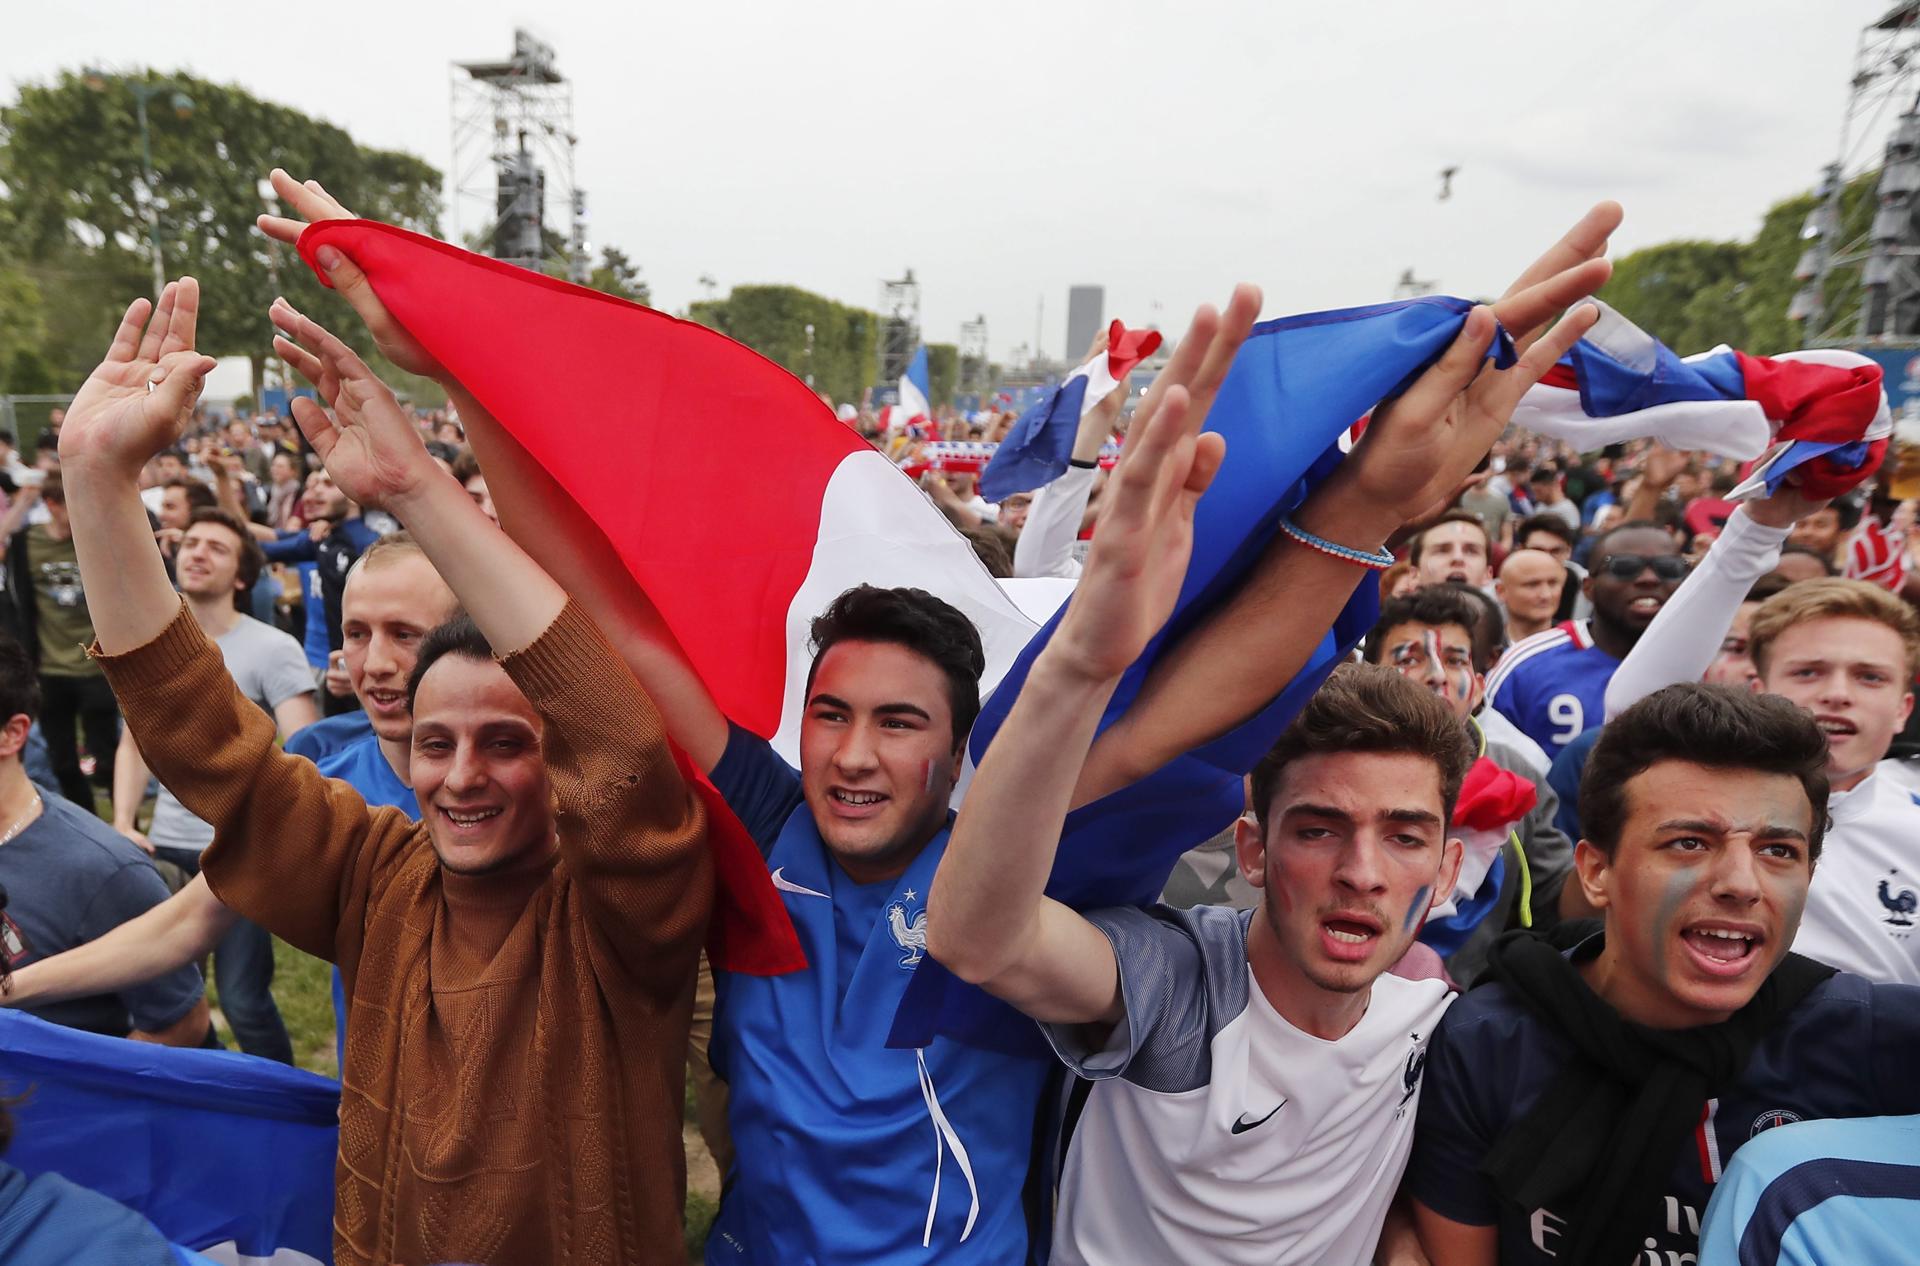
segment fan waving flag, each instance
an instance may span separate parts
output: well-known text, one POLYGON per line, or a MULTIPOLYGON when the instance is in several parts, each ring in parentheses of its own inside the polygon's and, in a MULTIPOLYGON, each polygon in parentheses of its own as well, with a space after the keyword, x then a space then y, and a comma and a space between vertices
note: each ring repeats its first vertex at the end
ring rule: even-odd
POLYGON ((1156 330, 1129 330, 1117 319, 1110 325, 1108 349, 1077 368, 1064 382, 1027 410, 1013 425, 979 479, 980 496, 996 503, 1014 494, 1038 488, 1059 478, 1067 469, 1080 420, 1127 379, 1128 374, 1160 346, 1161 334, 1156 330))
POLYGON ((1616 311, 1597 301, 1601 319, 1555 368, 1530 390, 1513 416, 1517 424, 1588 451, 1630 439, 1656 436, 1671 447, 1748 460, 1779 444, 1769 459, 1730 495, 1734 500, 1773 491, 1789 472, 1798 471, 1801 490, 1813 498, 1830 498, 1850 489, 1873 473, 1884 457, 1892 426, 1879 366, 1866 357, 1846 351, 1820 349, 1761 358, 1723 347, 1682 359, 1616 311))
POLYGON ((176 1245, 262 1266, 312 1266, 331 1262, 339 1085, 329 1079, 238 1053, 178 1049, 81 1032, 14 1011, 0 1011, 0 1085, 8 1095, 26 1094, 10 1107, 16 1126, 6 1160, 30 1176, 50 1172, 103 1194, 142 1214, 176 1245))
MULTIPOLYGON (((1235 358, 1207 418, 1206 429, 1225 436, 1227 457, 1196 509, 1191 560, 1173 615, 1117 687, 1099 725, 1103 731, 1130 708, 1160 655, 1207 618, 1236 588, 1273 539, 1280 520, 1343 460, 1354 421, 1404 388, 1445 351, 1461 328, 1471 305, 1456 298, 1429 296, 1407 301, 1286 318, 1258 324, 1235 358)), ((1078 910, 1156 901, 1179 855, 1223 830, 1244 810, 1243 778, 1338 663, 1348 655, 1378 615, 1378 588, 1371 573, 1354 570, 1355 593, 1300 672, 1276 699, 1240 727, 1130 786, 1069 814, 1047 892, 1078 910)), ((929 960, 918 966, 889 1043, 919 1047, 940 1034, 995 1047, 1035 1030, 1011 1021, 1012 1011, 929 960)), ((968 744, 976 763, 1004 722, 1020 684, 1061 618, 1058 613, 1028 647, 984 708, 968 744)), ((1514 363, 1513 344, 1503 329, 1488 352, 1502 367, 1514 363)))
MULTIPOLYGON (((612 555, 659 612, 680 649, 731 721, 770 740, 796 766, 811 621, 837 594, 859 583, 925 588, 957 606, 982 632, 990 688, 1035 630, 989 575, 967 542, 914 485, 791 373, 711 329, 380 223, 334 219, 307 227, 298 247, 311 266, 318 247, 331 242, 355 261, 393 316, 496 418, 517 446, 518 469, 488 471, 489 480, 549 479, 578 511, 553 521, 507 525, 523 541, 538 533, 591 557, 612 555), (780 475, 742 488, 742 451, 780 454, 780 475)), ((699 779, 709 816, 717 889, 708 953, 716 967, 768 975, 805 966, 799 943, 759 852, 721 798, 699 779)))

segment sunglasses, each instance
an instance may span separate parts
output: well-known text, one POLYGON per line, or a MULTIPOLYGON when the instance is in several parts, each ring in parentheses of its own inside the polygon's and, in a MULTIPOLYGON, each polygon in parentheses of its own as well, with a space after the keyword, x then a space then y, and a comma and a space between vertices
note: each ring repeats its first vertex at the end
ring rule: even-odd
POLYGON ((1689 574, 1691 566, 1687 559, 1679 555, 1646 556, 1635 554, 1612 554, 1602 561, 1600 569, 1605 575, 1618 580, 1633 580, 1650 566, 1657 577, 1663 580, 1682 580, 1689 574))

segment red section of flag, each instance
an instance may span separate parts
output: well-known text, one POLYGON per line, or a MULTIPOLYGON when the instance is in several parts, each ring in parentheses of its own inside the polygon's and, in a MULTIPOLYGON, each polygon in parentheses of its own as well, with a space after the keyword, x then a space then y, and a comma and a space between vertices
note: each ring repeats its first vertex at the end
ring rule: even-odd
POLYGON ((1137 365, 1152 355, 1161 345, 1162 335, 1157 329, 1129 330, 1116 318, 1109 327, 1108 373, 1117 382, 1124 382, 1127 374, 1137 365))
POLYGON ((1806 361, 1768 359, 1736 351, 1748 399, 1760 404, 1767 417, 1777 423, 1776 440, 1801 440, 1847 444, 1861 439, 1879 410, 1883 373, 1877 365, 1843 367, 1806 361))
POLYGON ((1554 364, 1539 380, 1539 384, 1569 390, 1577 391, 1579 387, 1578 377, 1571 364, 1564 361, 1554 364))
MULTIPOLYGON (((713 330, 384 224, 339 219, 310 225, 297 245, 311 267, 318 247, 332 243, 358 264, 389 311, 490 412, 515 443, 513 470, 488 469, 489 481, 549 478, 565 496, 552 520, 527 528, 592 555, 612 550, 653 604, 728 717, 769 738, 778 728, 786 674, 785 615, 812 562, 824 488, 837 465, 865 445, 798 378, 713 330), (737 457, 742 450, 779 453, 781 473, 742 495, 737 457)), ((804 968, 804 954, 757 848, 717 795, 695 778, 707 805, 718 892, 708 947, 715 966, 764 975, 804 968)), ((624 630, 605 630, 618 645, 624 630)))

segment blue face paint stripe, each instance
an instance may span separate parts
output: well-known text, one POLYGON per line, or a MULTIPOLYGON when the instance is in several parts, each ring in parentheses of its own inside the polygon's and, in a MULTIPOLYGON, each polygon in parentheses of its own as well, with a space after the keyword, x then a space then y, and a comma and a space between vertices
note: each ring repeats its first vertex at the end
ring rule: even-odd
POLYGON ((1429 901, 1430 885, 1422 885, 1415 894, 1403 920, 1403 932, 1410 931, 1427 908, 1429 901))

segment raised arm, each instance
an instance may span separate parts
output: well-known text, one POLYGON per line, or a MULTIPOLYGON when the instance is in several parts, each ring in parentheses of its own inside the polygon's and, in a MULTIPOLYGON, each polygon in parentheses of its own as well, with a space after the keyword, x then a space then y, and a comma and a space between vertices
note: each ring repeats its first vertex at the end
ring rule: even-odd
POLYGON ((1776 494, 1738 506, 1702 560, 1667 600, 1608 683, 1605 695, 1605 716, 1610 719, 1643 697, 1668 685, 1703 679, 1754 582, 1778 565, 1782 547, 1794 523, 1828 503, 1810 501, 1785 484, 1776 494))
MULTIPOLYGON (((1173 384, 1137 417, 1129 457, 1118 469, 1097 539, 1062 623, 1034 666, 970 787, 929 895, 927 949, 946 966, 1045 1023, 1115 1023, 1124 1012, 1114 951, 1105 936, 1077 913, 1044 895, 1064 818, 1103 709, 1122 675, 1171 613, 1190 557, 1194 507, 1217 469, 1225 446, 1219 436, 1199 434, 1204 415, 1193 408, 1186 386, 1173 384)), ((1205 345, 1219 324, 1211 309, 1201 309, 1187 343, 1205 345)))
MULTIPOLYGON (((1352 454, 1292 518, 1305 532, 1356 550, 1378 550, 1408 518, 1451 495, 1504 429, 1521 397, 1591 325, 1598 312, 1587 304, 1574 308, 1548 332, 1552 315, 1592 293, 1610 273, 1601 255, 1621 213, 1616 203, 1597 206, 1519 278, 1498 305, 1472 310, 1452 348, 1402 395, 1378 411, 1352 454), (1516 365, 1501 371, 1483 363, 1499 318, 1523 351, 1516 365)), ((1354 566, 1280 535, 1232 599, 1161 658, 1129 713, 1103 733, 1090 754, 1074 804, 1085 803, 1142 778, 1182 753, 1222 735, 1260 711, 1299 672, 1364 575, 1354 566)), ((1208 409, 1258 311, 1258 293, 1243 287, 1226 310, 1219 336, 1201 346, 1191 333, 1176 350, 1161 380, 1188 383, 1196 412, 1208 409)), ((1158 381, 1141 408, 1153 403, 1158 381)))
MULTIPOLYGON (((726 751, 728 723, 659 614, 628 573, 606 537, 536 462, 523 460, 511 464, 522 477, 490 482, 489 489, 502 525, 536 562, 587 610, 662 711, 670 737, 702 771, 710 772, 726 751)), ((357 311, 383 355, 403 370, 433 379, 447 391, 483 471, 508 470, 518 446, 478 400, 391 316, 358 267, 339 250, 329 245, 317 254, 334 289, 357 311)), ((301 183, 277 168, 270 177, 281 199, 299 218, 261 216, 259 223, 264 233, 291 245, 310 221, 353 217, 316 182, 301 183)))
POLYGON ((156 312, 144 298, 131 304, 105 359, 85 383, 67 412, 60 447, 73 540, 105 673, 146 762, 189 810, 214 826, 215 838, 204 863, 211 883, 243 912, 310 953, 332 958, 341 951, 336 938, 364 897, 374 868, 405 855, 404 841, 413 829, 396 810, 373 813, 348 788, 321 778, 310 763, 281 753, 272 721, 236 689, 220 654, 190 617, 168 580, 139 497, 138 473, 152 454, 177 442, 211 361, 193 350, 198 291, 191 278, 167 287, 156 312))

